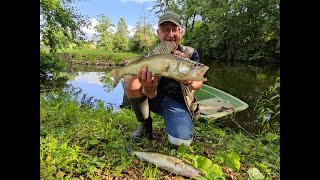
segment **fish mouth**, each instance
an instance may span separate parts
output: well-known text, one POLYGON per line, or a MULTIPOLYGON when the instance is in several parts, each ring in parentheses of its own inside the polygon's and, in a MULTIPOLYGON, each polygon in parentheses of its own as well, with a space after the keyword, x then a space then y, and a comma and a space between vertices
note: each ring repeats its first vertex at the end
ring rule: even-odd
POLYGON ((205 173, 201 172, 198 172, 198 175, 201 176, 205 176, 205 173))
POLYGON ((197 70, 195 74, 198 76, 203 77, 203 76, 207 71, 209 68, 208 66, 205 66, 201 67, 201 68, 197 70))
POLYGON ((199 180, 203 180, 205 175, 206 174, 200 171, 199 171, 195 174, 193 174, 195 175, 190 178, 192 179, 199 180))

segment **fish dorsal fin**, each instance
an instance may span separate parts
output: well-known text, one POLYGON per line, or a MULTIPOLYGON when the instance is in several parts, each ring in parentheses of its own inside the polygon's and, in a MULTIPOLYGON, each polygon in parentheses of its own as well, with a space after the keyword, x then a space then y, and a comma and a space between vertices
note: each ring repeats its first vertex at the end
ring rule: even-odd
POLYGON ((128 62, 126 65, 128 65, 135 62, 140 60, 144 58, 146 56, 141 55, 141 56, 136 57, 132 59, 129 61, 128 62))
POLYGON ((161 152, 151 149, 150 150, 146 150, 142 152, 150 153, 154 153, 163 154, 161 152))
POLYGON ((165 42, 162 42, 156 46, 152 51, 151 49, 151 53, 150 51, 147 56, 149 56, 157 54, 171 54, 172 50, 174 49, 174 45, 168 41, 163 41, 165 42))

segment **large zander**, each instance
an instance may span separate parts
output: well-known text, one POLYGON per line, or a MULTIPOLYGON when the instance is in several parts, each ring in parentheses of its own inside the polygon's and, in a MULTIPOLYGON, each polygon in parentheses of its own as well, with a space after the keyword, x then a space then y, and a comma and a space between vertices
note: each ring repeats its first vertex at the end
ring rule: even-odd
POLYGON ((146 56, 141 56, 132 60, 128 62, 126 66, 113 68, 110 73, 114 80, 113 87, 117 85, 120 79, 125 75, 137 75, 138 71, 143 67, 147 67, 149 71, 151 71, 153 76, 164 76, 168 78, 172 78, 180 82, 185 80, 194 81, 207 81, 207 78, 204 78, 203 76, 209 68, 209 67, 201 63, 196 62, 173 54, 173 48, 174 48, 173 44, 167 41, 164 41, 158 45, 146 56))

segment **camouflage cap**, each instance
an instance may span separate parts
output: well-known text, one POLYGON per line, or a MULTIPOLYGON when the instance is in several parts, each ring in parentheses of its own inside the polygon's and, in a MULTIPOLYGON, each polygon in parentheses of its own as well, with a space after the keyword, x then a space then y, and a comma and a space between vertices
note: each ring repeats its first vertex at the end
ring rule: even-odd
POLYGON ((181 23, 180 16, 177 14, 173 12, 168 11, 166 12, 160 16, 158 23, 158 25, 159 25, 164 22, 167 21, 169 21, 181 27, 181 23))

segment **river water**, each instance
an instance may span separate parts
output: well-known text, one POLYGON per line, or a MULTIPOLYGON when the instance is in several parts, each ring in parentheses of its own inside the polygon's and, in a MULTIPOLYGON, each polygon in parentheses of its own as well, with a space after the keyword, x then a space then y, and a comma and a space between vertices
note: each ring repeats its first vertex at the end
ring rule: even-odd
MULTIPOLYGON (((224 124, 236 130, 241 129, 239 125, 251 134, 258 134, 261 130, 259 120, 257 117, 257 113, 254 109, 258 97, 267 91, 269 87, 275 83, 276 78, 280 76, 280 70, 279 65, 269 64, 255 64, 246 62, 222 63, 218 61, 213 61, 209 62, 208 60, 203 62, 210 67, 210 68, 206 74, 208 80, 205 84, 212 86, 228 93, 248 103, 249 107, 244 111, 237 113, 234 120, 238 123, 238 125, 233 121, 224 118, 225 123, 224 124)), ((93 99, 103 101, 105 105, 116 111, 119 110, 123 100, 123 96, 124 92, 121 83, 120 83, 112 90, 110 81, 106 82, 102 81, 107 76, 110 69, 87 66, 70 66, 67 73, 72 74, 74 78, 65 82, 60 82, 60 88, 73 87, 81 90, 80 96, 77 97, 79 102, 83 96, 90 97, 93 99)), ((275 122, 279 123, 281 119, 277 118, 275 122)))

